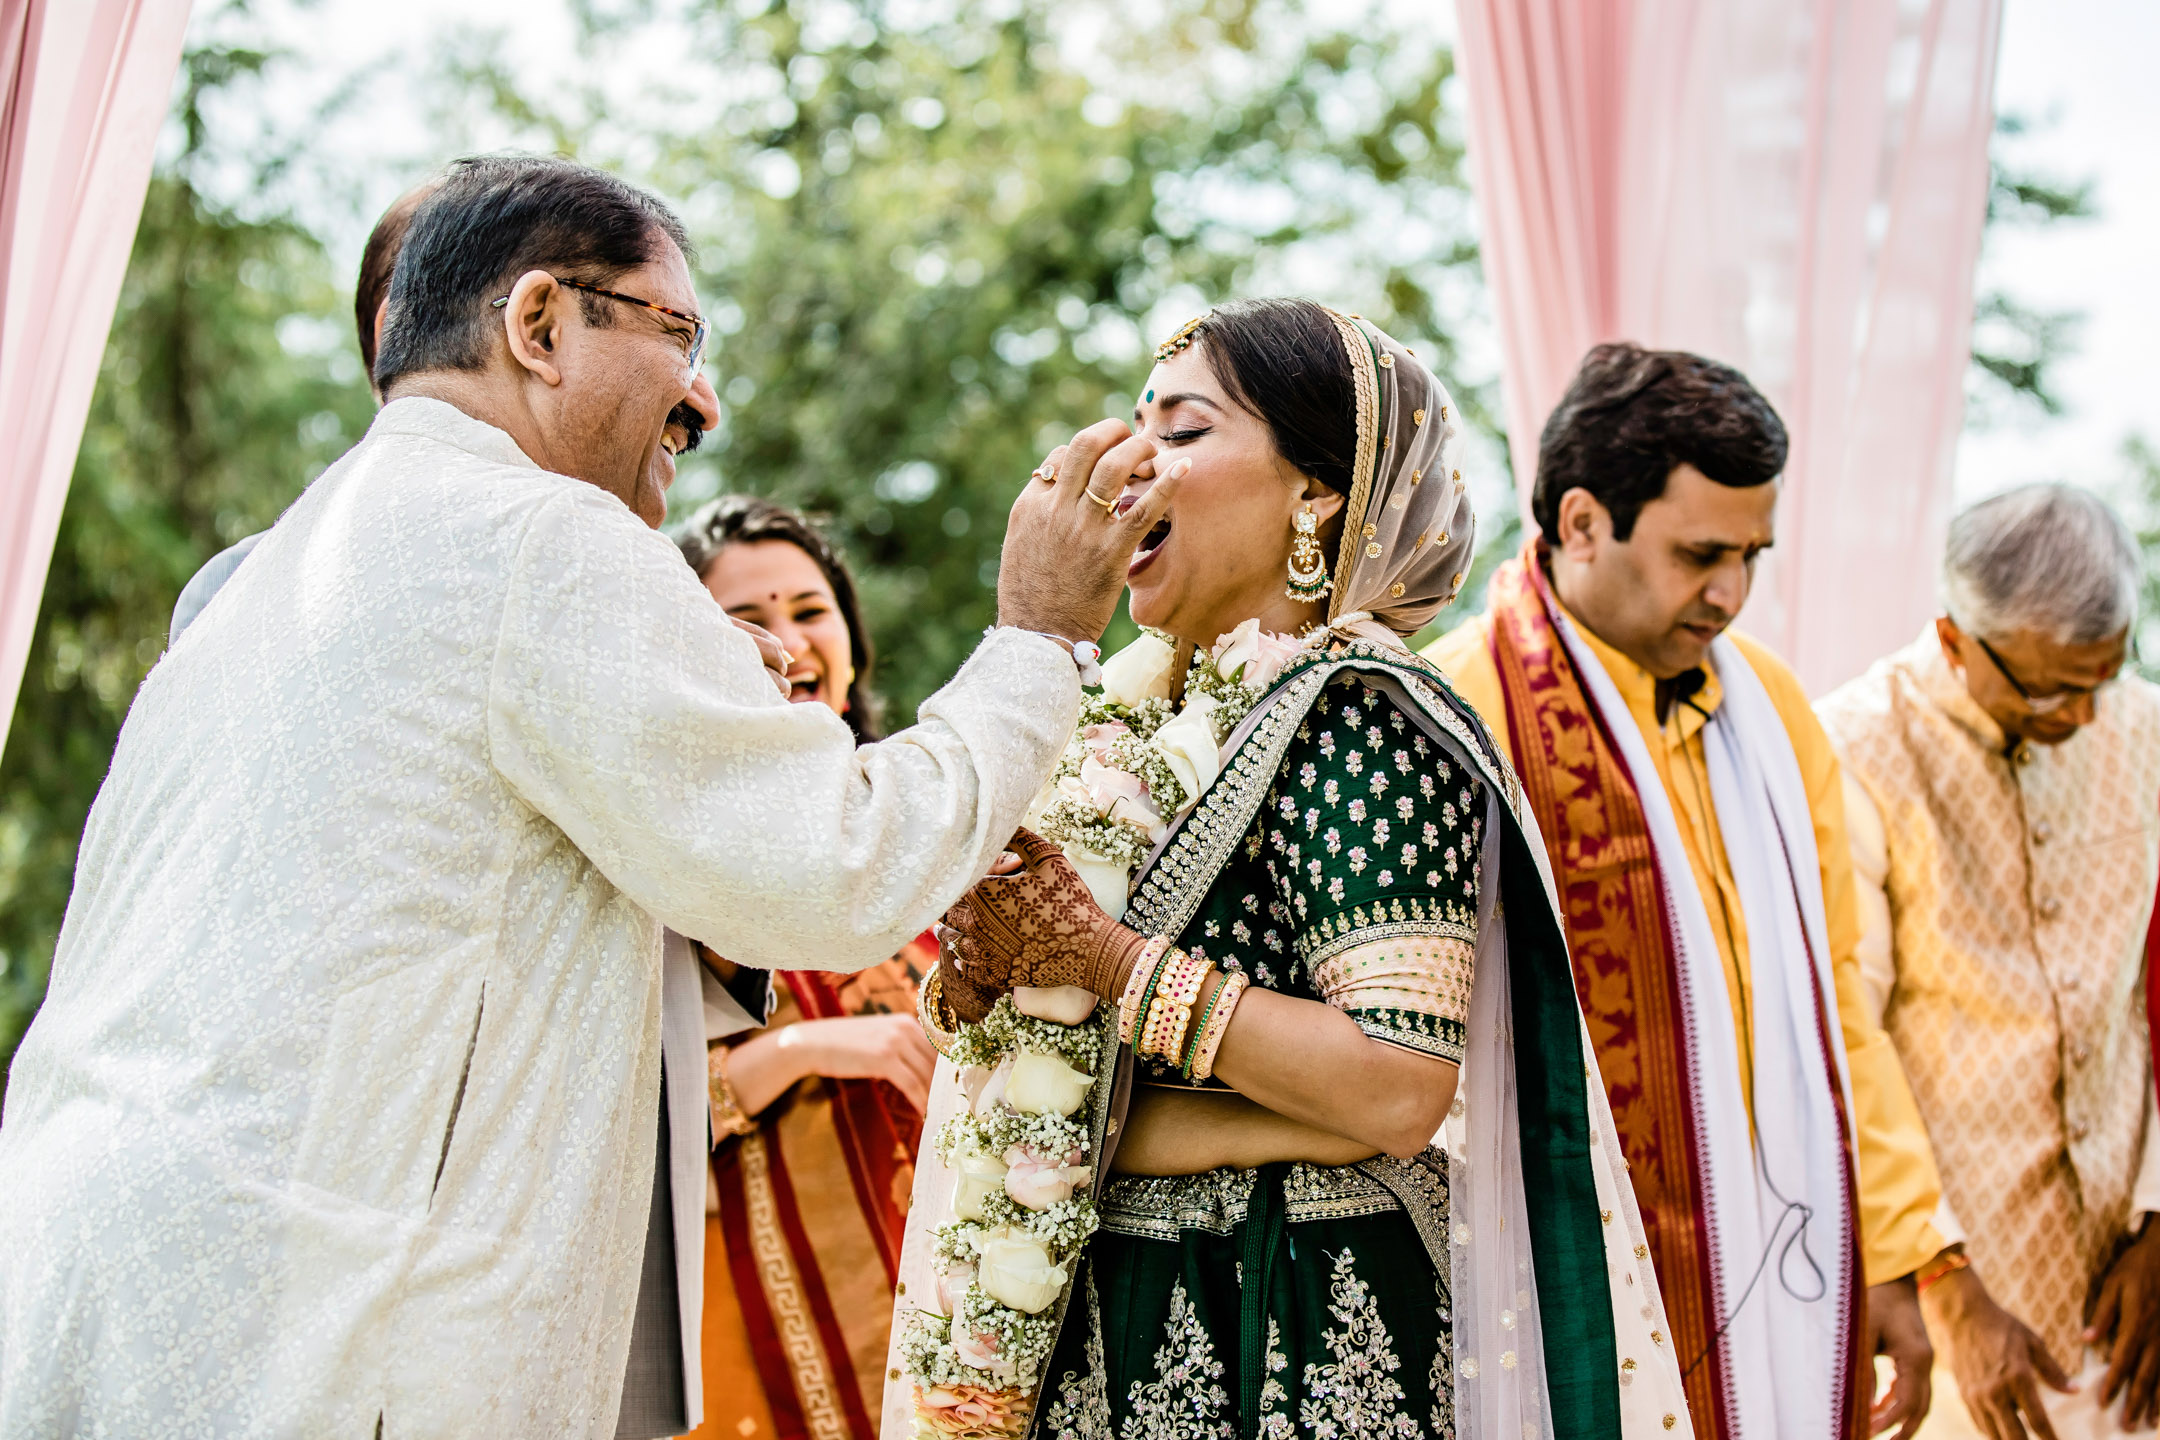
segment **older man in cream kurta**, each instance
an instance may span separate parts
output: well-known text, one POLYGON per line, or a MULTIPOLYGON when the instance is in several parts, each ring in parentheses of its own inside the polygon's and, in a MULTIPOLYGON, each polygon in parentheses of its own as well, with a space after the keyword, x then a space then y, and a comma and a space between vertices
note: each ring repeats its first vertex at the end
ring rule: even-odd
POLYGON ((440 401, 416 396, 390 403, 361 444, 308 489, 144 682, 87 828, 48 1000, 15 1059, 0 1138, 0 1434, 609 1435, 614 1425, 653 1178, 662 926, 720 943, 745 964, 862 966, 888 956, 988 867, 1071 731, 1079 699, 1073 658, 1044 637, 998 630, 903 735, 860 751, 837 716, 778 697, 747 638, 709 601, 671 543, 598 486, 539 469, 505 433, 440 401))
MULTIPOLYGON (((2087 1297, 2137 1213, 2160 1209, 2151 1120, 2154 1097, 2143 987, 2146 939, 2160 867, 2160 689, 2128 676, 2101 691, 2095 717, 2060 745, 2012 741, 1949 667, 1934 627, 1820 703, 1818 711, 1843 760, 1864 937, 1858 950, 1873 1004, 1898 1051, 1933 1142, 1954 1234, 1961 1229, 1974 1269, 1998 1303, 2031 1328, 2073 1375, 2080 1369, 2087 1297)), ((1964 1434, 1962 1407, 1939 1405, 1929 1433, 1964 1434)), ((2098 1392, 2096 1366, 2084 1388, 2098 1392)))

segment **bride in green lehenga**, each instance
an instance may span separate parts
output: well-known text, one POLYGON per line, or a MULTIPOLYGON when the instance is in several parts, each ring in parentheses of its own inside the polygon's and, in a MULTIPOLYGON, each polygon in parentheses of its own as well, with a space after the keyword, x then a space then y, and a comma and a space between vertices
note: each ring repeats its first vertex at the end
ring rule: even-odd
MULTIPOLYGON (((1198 319, 1158 350, 1129 442, 1111 449, 1084 436, 1045 463, 1091 465, 1098 503, 1123 504, 1176 462, 1190 466, 1166 520, 1136 554, 1128 580, 1134 619, 1182 644, 1173 666, 1113 665, 1113 690, 1239 673, 1256 696, 1174 816, 1139 808, 1160 839, 1135 876, 1080 856, 1100 909, 1067 859, 1030 835, 1016 846, 1025 864, 980 886, 954 910, 926 1021, 937 1033, 1016 987, 1080 986, 1122 1013, 1131 1038, 1101 1065, 1086 1109, 1099 1229, 1055 1271, 1055 1349, 1016 1380, 1034 1437, 1519 1437, 1689 1434, 1690 1424, 1601 1086, 1587 1084, 1589 1054, 1538 835, 1514 779, 1475 716, 1404 643, 1461 591, 1474 531, 1449 396, 1414 355, 1368 324, 1301 300, 1231 303, 1198 319)), ((927 1236, 951 1211, 954 1180, 925 1145, 898 1306, 935 1289, 927 1236)), ((888 1440, 903 1440, 915 1408, 897 1350, 886 1405, 888 1440)), ((1070 794, 1128 794, 1133 784, 1097 767, 1070 794)), ((1015 1421, 924 1425, 945 1435, 995 1434, 1015 1421)), ((1074 743, 1109 755, 1101 725, 1074 743)), ((941 1065, 944 1111, 964 1106, 941 1065)))

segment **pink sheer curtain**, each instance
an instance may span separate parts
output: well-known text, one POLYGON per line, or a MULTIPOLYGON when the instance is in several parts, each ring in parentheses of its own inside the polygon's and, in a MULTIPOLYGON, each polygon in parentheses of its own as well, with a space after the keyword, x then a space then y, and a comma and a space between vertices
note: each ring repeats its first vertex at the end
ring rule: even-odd
POLYGON ((156 137, 166 114, 188 13, 188 0, 0 0, 0 702, 0 745, 4 739, 34 628, 54 536, 147 186, 156 137))
POLYGON ((1933 571, 1947 520, 1970 334, 1973 271, 1984 217, 2002 0, 1458 0, 1461 64, 1470 103, 1470 157, 1484 225, 1484 262, 1500 325, 1512 460, 1527 499, 1540 429, 1586 348, 1607 338, 1696 351, 1740 366, 1777 405, 1794 437, 1776 549, 1760 574, 1744 623, 1788 657, 1817 694, 1911 637, 1933 608, 1933 571))

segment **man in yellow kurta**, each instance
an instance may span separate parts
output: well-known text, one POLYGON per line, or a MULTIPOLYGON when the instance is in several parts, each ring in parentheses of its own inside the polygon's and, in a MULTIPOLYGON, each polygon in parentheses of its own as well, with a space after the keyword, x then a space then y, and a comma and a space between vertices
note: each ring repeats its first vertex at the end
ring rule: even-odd
POLYGON ((1652 1241, 1698 1433, 1725 1437, 1799 1434, 1809 1421, 1779 1390, 1797 1382, 1843 1395, 1834 1430, 1857 1424, 1868 1356, 1889 1354, 1899 1378, 1873 1420, 1913 1428, 1928 1408, 1930 1350, 1911 1277, 1946 1247, 1934 1223, 1941 1182, 1897 1057, 1869 1007, 1854 950, 1859 932, 1838 762, 1794 675, 1756 641, 1723 634, 1745 601, 1756 557, 1770 544, 1786 435, 1775 414, 1739 373, 1693 356, 1613 344, 1593 350, 1544 432, 1533 508, 1543 535, 1494 577, 1490 610, 1426 650, 1507 747, 1539 814, 1570 929, 1581 997, 1652 1241), (1795 1189, 1795 1171, 1843 1168, 1845 1230, 1795 1189), (1853 1253, 1849 1298, 1832 1321, 1820 1313, 1835 1291, 1836 1237, 1853 1253), (1811 1144, 1824 1111, 1839 1153, 1826 1168, 1811 1144), (1819 1356, 1808 1348, 1825 1324, 1846 1327, 1819 1356), (1761 1224, 1733 1223, 1753 1205, 1761 1224))

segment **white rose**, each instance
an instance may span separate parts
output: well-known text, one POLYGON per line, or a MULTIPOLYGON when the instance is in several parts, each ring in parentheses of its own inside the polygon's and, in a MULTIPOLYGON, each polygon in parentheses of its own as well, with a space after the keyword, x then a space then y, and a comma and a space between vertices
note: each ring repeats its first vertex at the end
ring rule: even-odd
POLYGON ((1098 906, 1113 920, 1121 919, 1129 900, 1131 870, 1121 862, 1105 859, 1081 847, 1068 844, 1065 848, 1066 857, 1080 875, 1098 906))
POLYGON ((1215 668, 1221 679, 1238 681, 1242 668, 1258 654, 1260 642, 1259 622, 1257 618, 1248 618, 1228 634, 1217 637, 1215 649, 1215 668))
POLYGON ((1038 1314, 1054 1303, 1062 1292, 1067 1279, 1065 1269, 1052 1263, 1047 1249, 1029 1234, 1013 1227, 1003 1226, 987 1230, 977 1238, 978 1262, 977 1287, 1001 1303, 1028 1314, 1038 1314))
POLYGON ((983 1200, 1003 1191, 1007 1167, 1001 1158, 971 1149, 955 1153, 951 1160, 957 1178, 952 1207, 954 1215, 961 1220, 980 1221, 984 1219, 983 1200))
POLYGON ((1058 1057, 1022 1049, 1011 1059, 1012 1069, 1002 1097, 1006 1105, 1020 1113, 1070 1115, 1084 1103, 1094 1076, 1073 1069, 1058 1057))
POLYGON ((1106 698, 1126 706, 1135 706, 1147 699, 1167 699, 1170 693, 1175 657, 1174 648, 1153 634, 1143 633, 1136 641, 1101 662, 1103 692, 1106 698))
POLYGON ((968 1096, 970 1113, 981 1119, 1002 1101, 1011 1076, 1012 1060, 1007 1056, 993 1069, 986 1071, 977 1066, 966 1067, 960 1077, 964 1093, 968 1096))
POLYGON ((1209 716, 1218 703, 1210 696, 1193 695, 1181 712, 1158 730, 1152 742, 1164 757, 1185 791, 1188 804, 1197 799, 1220 771, 1220 755, 1209 716))
POLYGON ((1043 987, 1014 987, 1012 994, 1015 1006, 1022 1014, 1064 1025, 1077 1025, 1091 1014, 1098 999, 1090 990, 1075 986, 1043 987))
POLYGON ((1115 799, 1106 812, 1109 820, 1129 822, 1147 833, 1151 844, 1159 844, 1167 834, 1167 823, 1151 797, 1144 794, 1136 797, 1115 799))

